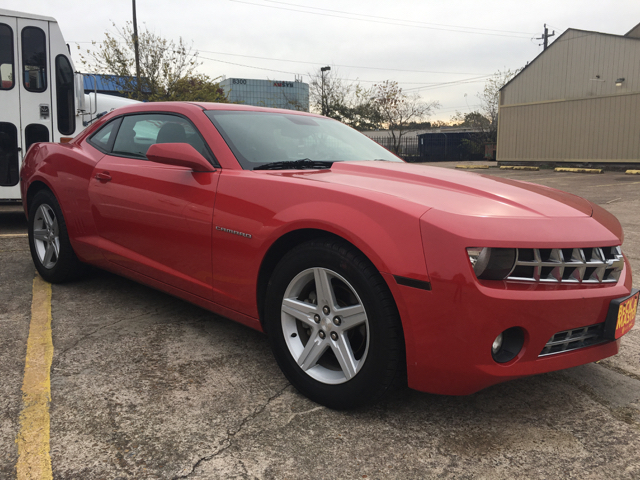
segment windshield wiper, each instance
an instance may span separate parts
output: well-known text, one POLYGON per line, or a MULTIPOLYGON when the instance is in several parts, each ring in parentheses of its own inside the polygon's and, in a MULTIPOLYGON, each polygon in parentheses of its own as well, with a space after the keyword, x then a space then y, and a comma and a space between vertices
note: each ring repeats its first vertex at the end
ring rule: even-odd
POLYGON ((268 163, 254 168, 253 170, 273 170, 296 169, 326 169, 331 167, 334 161, 322 161, 305 158, 293 161, 281 161, 268 163))

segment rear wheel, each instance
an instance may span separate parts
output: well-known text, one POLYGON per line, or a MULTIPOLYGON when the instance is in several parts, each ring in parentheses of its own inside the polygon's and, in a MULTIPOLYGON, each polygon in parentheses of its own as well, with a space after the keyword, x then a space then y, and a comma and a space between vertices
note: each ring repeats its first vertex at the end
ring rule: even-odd
POLYGON ((55 197, 50 190, 42 190, 35 195, 29 210, 29 226, 28 230, 30 249, 35 266, 42 278, 51 283, 58 283, 74 279, 86 272, 86 266, 79 261, 70 243, 63 214, 55 197))
POLYGON ((339 240, 327 239, 308 242, 297 247, 287 254, 277 266, 268 285, 265 322, 273 352, 286 377, 302 393, 318 403, 337 409, 352 408, 374 400, 386 391, 404 372, 404 346, 400 321, 394 301, 383 279, 366 257, 352 247, 339 240))

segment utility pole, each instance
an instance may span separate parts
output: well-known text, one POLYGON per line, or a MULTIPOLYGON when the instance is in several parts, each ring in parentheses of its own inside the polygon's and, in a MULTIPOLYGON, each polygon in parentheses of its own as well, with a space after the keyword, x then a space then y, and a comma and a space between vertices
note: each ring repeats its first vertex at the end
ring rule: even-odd
POLYGON ((325 93, 325 88, 324 72, 326 71, 330 71, 332 67, 328 66, 324 66, 326 67, 321 67, 322 87, 322 115, 325 116, 327 115, 327 111, 325 93))
POLYGON ((136 71, 136 84, 137 100, 140 100, 141 95, 140 80, 140 74, 139 51, 138 32, 137 27, 136 4, 136 0, 132 0, 133 12, 133 28, 134 30, 133 39, 135 55, 136 71))
POLYGON ((555 29, 552 34, 548 34, 548 29, 545 23, 544 25, 544 32, 541 37, 535 39, 538 40, 543 40, 543 51, 547 49, 548 45, 548 38, 554 36, 555 36, 555 29))

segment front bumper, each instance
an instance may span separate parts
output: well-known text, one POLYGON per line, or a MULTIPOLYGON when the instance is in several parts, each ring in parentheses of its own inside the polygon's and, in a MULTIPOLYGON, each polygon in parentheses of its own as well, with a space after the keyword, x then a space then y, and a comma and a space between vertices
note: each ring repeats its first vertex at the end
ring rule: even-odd
MULTIPOLYGON (((540 356, 546 344, 556 333, 605 322, 611 300, 629 295, 632 288, 631 272, 627 259, 619 279, 615 284, 571 285, 476 280, 464 248, 471 246, 507 246, 486 244, 429 225, 423 233, 431 286, 430 291, 396 284, 392 276, 385 275, 401 314, 406 341, 408 380, 410 388, 437 394, 462 395, 470 394, 494 384, 521 377, 568 368, 596 361, 617 354, 620 346, 620 339, 552 355, 540 356), (500 332, 517 326, 524 331, 524 344, 517 357, 505 363, 496 363, 491 354, 491 345, 500 332)), ((539 241, 544 249, 553 244, 564 247, 572 243, 572 239, 548 238, 536 239, 524 233, 528 243, 539 241)), ((619 245, 620 239, 601 230, 597 238, 591 238, 592 246, 619 245)), ((587 243, 584 238, 573 240, 573 244, 587 243)), ((596 222, 591 218, 583 222, 596 222)))

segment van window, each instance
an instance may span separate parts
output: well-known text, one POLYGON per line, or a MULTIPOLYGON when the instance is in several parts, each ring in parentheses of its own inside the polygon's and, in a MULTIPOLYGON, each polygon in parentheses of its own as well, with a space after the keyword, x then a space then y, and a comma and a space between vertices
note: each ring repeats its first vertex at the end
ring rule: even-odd
POLYGON ((74 75, 73 70, 69 61, 64 55, 58 55, 55 62, 56 68, 56 96, 58 129, 61 134, 70 135, 75 131, 74 85, 74 75))
POLYGON ((19 179, 19 165, 18 144, 17 127, 11 123, 5 122, 0 122, 0 186, 13 186, 17 184, 19 179))
POLYGON ((25 129, 25 143, 26 145, 25 152, 27 152, 29 148, 33 143, 42 142, 49 142, 49 132, 48 128, 44 125, 40 124, 29 124, 25 129))
POLYGON ((44 31, 36 27, 25 27, 22 31, 22 52, 23 64, 24 86, 29 92, 44 92, 47 88, 46 55, 46 37, 44 31))
POLYGON ((0 23, 0 90, 8 90, 14 87, 14 67, 13 32, 11 28, 8 25, 0 23))

